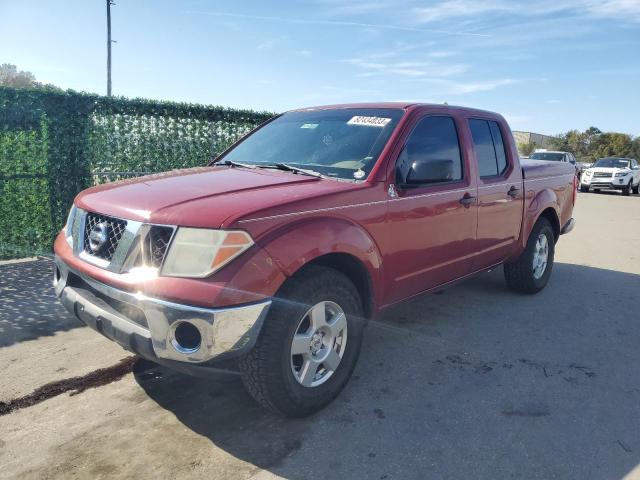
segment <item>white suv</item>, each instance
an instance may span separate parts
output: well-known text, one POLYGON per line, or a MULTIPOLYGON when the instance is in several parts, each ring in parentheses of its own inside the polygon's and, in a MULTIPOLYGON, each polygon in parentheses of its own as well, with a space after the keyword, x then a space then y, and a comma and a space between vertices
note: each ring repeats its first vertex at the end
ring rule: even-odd
POLYGON ((601 158, 589 168, 583 172, 580 183, 580 191, 587 192, 591 189, 597 191, 601 189, 615 189, 622 190, 624 195, 628 195, 632 192, 638 195, 640 186, 640 170, 638 163, 635 159, 610 157, 611 158, 601 158))

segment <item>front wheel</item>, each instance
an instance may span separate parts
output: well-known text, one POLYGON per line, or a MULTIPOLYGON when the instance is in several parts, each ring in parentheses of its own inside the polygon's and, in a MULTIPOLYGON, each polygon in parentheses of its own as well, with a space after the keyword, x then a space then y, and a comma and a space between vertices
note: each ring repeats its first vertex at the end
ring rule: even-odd
POLYGON ((631 194, 633 188, 632 185, 633 180, 630 180, 629 184, 623 189, 623 195, 628 196, 631 194))
POLYGON ((633 193, 635 194, 639 194, 640 192, 640 180, 637 185, 634 187, 633 188, 633 193))
POLYGON ((555 243, 555 236, 550 222, 545 218, 540 218, 535 224, 529 237, 525 250, 515 262, 504 264, 504 273, 507 284, 510 288, 518 292, 530 294, 537 293, 545 287, 551 274, 554 259, 555 243))
POLYGON ((580 191, 584 193, 588 193, 589 191, 589 187, 587 186, 582 186, 581 184, 580 189, 580 191))
POLYGON ((290 417, 300 417, 310 415, 330 403, 341 391, 349 379, 358 359, 363 333, 363 314, 362 301, 356 288, 348 278, 338 271, 327 267, 311 266, 298 273, 285 283, 274 302, 255 346, 240 362, 243 381, 250 394, 264 407, 279 414, 290 417))

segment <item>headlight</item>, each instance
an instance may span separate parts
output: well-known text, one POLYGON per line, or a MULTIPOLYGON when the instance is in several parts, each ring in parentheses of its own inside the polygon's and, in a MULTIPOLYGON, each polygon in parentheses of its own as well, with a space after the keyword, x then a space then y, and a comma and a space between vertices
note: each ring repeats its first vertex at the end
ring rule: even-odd
POLYGON ((591 176, 593 172, 589 170, 587 170, 584 172, 585 176, 591 176))
POLYGON ((73 204, 68 215, 66 223, 64 228, 66 241, 73 248, 73 227, 74 221, 76 214, 76 208, 73 204))
POLYGON ((615 177, 623 177, 630 174, 630 172, 620 172, 615 174, 615 177))
POLYGON ((253 245, 253 240, 245 231, 230 231, 180 227, 173 238, 162 268, 161 275, 202 278, 208 276, 220 269, 253 245))

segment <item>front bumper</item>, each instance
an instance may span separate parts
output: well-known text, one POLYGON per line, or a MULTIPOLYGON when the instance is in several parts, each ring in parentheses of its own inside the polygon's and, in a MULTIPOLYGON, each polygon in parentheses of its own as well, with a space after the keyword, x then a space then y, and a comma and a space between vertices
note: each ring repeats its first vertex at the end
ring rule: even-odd
POLYGON ((249 351, 254 345, 266 315, 271 304, 270 300, 242 306, 211 309, 173 303, 118 289, 99 282, 71 268, 56 255, 54 281, 55 291, 62 304, 85 324, 131 351, 145 358, 162 363, 202 364, 206 362, 237 357, 249 351), (185 323, 195 327, 199 333, 200 341, 197 348, 183 348, 176 340, 176 328, 185 323))
POLYGON ((596 177, 586 178, 583 177, 581 180, 581 186, 586 187, 606 189, 622 189, 626 188, 629 183, 629 179, 624 177, 620 178, 613 178, 609 177, 601 178, 596 177))
POLYGON ((575 226, 575 222, 574 218, 572 218, 568 221, 567 221, 565 225, 561 228, 560 233, 562 235, 566 234, 572 231, 575 226))

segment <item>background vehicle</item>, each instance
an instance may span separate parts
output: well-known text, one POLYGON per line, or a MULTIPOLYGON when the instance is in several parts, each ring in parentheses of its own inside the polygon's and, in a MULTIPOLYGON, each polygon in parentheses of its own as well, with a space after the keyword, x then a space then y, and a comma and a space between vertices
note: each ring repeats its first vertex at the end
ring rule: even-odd
POLYGON ((632 192, 638 195, 640 186, 640 169, 638 163, 635 159, 612 157, 600 158, 593 166, 586 170, 582 176, 580 183, 580 191, 587 192, 591 189, 597 191, 601 189, 614 189, 621 190, 624 195, 630 195, 632 192))
POLYGON ((506 283, 517 292, 536 293, 546 286, 552 271, 555 245, 560 235, 573 229, 572 211, 576 196, 575 171, 567 162, 520 161, 510 130, 502 115, 446 105, 392 104, 345 105, 298 110, 276 117, 227 150, 210 166, 95 187, 78 194, 67 225, 55 241, 55 290, 64 305, 88 325, 143 357, 196 375, 221 367, 221 361, 237 360, 245 385, 257 401, 266 407, 289 416, 309 415, 334 399, 346 384, 356 364, 366 321, 393 304, 504 264, 506 283))
POLYGON ((536 150, 529 158, 532 160, 539 160, 552 161, 567 162, 572 164, 576 169, 576 173, 579 173, 581 170, 580 166, 573 154, 569 152, 557 151, 540 150, 536 150))

